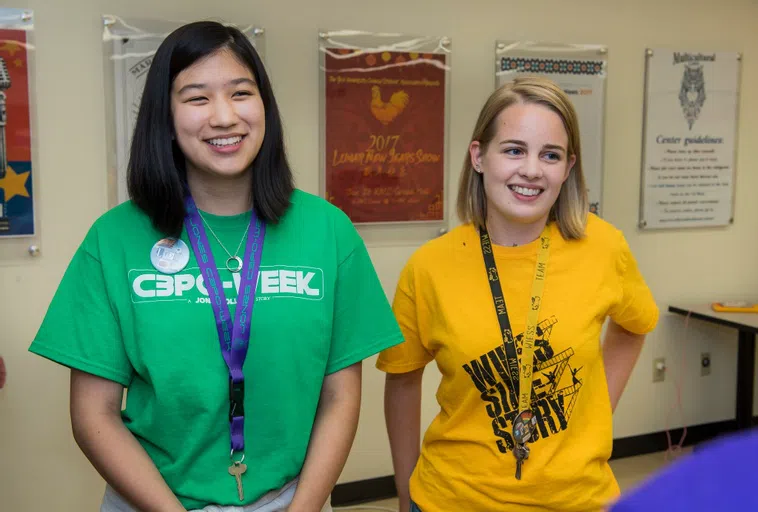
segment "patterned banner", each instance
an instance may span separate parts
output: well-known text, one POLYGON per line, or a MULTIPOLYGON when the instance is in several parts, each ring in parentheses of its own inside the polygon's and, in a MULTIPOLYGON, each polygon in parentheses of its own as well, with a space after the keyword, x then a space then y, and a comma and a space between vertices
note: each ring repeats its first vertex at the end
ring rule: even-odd
POLYGON ((503 57, 500 62, 500 71, 512 71, 520 73, 540 73, 563 74, 586 75, 599 75, 605 73, 605 67, 603 61, 583 60, 559 60, 536 58, 519 58, 503 57))
POLYGON ((389 51, 373 53, 356 50, 326 48, 325 53, 325 172, 326 198, 340 208, 356 223, 424 221, 438 221, 443 219, 445 110, 445 55, 389 51))

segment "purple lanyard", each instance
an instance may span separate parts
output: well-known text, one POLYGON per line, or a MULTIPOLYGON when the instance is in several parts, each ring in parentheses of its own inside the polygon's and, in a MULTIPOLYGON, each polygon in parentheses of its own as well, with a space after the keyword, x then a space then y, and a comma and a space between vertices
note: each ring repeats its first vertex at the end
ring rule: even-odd
POLYGON ((215 318, 218 335, 222 353, 230 374, 230 411, 229 415, 232 453, 244 450, 244 375, 242 370, 249 344, 251 321, 266 226, 264 222, 257 218, 254 209, 249 225, 234 322, 233 326, 222 283, 210 248, 209 241, 196 205, 191 196, 187 194, 185 201, 186 210, 185 225, 209 295, 215 318))

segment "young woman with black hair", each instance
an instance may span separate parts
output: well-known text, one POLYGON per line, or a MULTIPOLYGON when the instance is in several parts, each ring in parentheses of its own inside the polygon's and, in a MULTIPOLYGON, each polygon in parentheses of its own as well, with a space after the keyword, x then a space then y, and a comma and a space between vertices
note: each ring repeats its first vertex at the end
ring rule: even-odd
POLYGON ((363 243, 347 216, 325 200, 295 189, 285 154, 281 121, 269 79, 256 50, 239 30, 217 23, 200 22, 187 25, 170 34, 158 49, 148 75, 133 136, 128 174, 130 199, 97 219, 70 263, 30 351, 71 368, 71 419, 76 442, 108 484, 101 511, 309 511, 329 510, 328 497, 344 465, 356 431, 361 401, 361 360, 403 340, 363 243), (125 408, 121 407, 124 387, 128 389, 125 408))

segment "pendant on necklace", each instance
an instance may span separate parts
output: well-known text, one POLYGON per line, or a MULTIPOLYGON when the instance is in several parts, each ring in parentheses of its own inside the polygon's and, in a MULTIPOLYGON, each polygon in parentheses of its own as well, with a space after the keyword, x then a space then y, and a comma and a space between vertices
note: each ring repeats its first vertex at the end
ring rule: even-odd
POLYGON ((230 272, 235 273, 240 272, 243 266, 243 262, 241 258, 237 256, 230 256, 226 261, 226 267, 230 272))

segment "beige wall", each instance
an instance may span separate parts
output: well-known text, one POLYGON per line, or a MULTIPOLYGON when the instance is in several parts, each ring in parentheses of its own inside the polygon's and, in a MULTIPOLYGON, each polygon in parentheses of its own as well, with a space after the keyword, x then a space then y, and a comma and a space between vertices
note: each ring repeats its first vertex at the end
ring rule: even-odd
MULTIPOLYGON (((754 198, 758 177, 750 149, 758 136, 758 85, 758 3, 752 0, 725 0, 720 3, 698 0, 637 1, 547 0, 520 2, 477 0, 469 2, 388 0, 373 2, 351 0, 287 1, 130 0, 44 0, 20 2, 13 6, 35 9, 36 18, 39 205, 44 250, 39 259, 22 264, 0 266, 0 351, 8 364, 9 382, 0 395, 0 509, 11 511, 53 510, 65 512, 96 510, 103 484, 72 441, 68 419, 68 372, 25 352, 67 263, 91 222, 106 209, 105 115, 100 38, 102 13, 129 16, 186 19, 209 17, 260 25, 266 28, 266 59, 284 117, 290 155, 301 189, 318 191, 317 30, 344 28, 451 36, 453 44, 451 143, 449 157, 455 165, 460 161, 479 107, 493 86, 493 47, 498 38, 606 44, 609 49, 604 191, 605 217, 624 230, 662 309, 675 301, 705 301, 758 296, 758 202, 754 198), (644 48, 658 45, 710 50, 744 51, 740 124, 735 224, 729 228, 640 234, 636 229, 639 197, 644 48)), ((664 315, 659 328, 649 339, 616 415, 615 436, 620 437, 659 431, 669 426, 726 420, 734 417, 736 332, 692 323, 685 336, 682 319, 664 315), (673 371, 664 383, 651 383, 652 359, 665 355, 673 371), (704 349, 713 353, 713 368, 710 377, 700 377, 697 358, 704 349), (683 414, 676 412, 676 376, 681 376, 683 414), (676 369, 684 355, 683 373, 676 369)), ((353 481, 392 473, 382 411, 382 375, 372 367, 373 360, 366 365, 363 414, 356 444, 340 481, 353 481)), ((372 247, 371 252, 388 295, 392 295, 399 270, 414 246, 372 247)), ((433 417, 436 369, 431 368, 425 386, 424 423, 433 417)))

